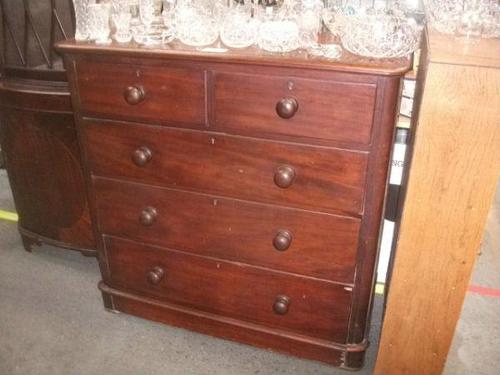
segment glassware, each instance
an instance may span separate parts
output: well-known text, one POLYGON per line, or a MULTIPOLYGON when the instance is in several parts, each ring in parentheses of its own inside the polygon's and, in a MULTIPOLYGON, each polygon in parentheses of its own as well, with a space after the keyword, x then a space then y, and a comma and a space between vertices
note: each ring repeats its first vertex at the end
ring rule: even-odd
POLYGON ((149 46, 153 46, 168 43, 173 40, 173 35, 160 24, 154 24, 147 28, 143 25, 139 25, 132 28, 134 41, 142 45, 149 46))
POLYGON ((169 29, 171 33, 173 36, 175 33, 175 14, 176 0, 163 0, 163 4, 162 17, 164 25, 168 31, 169 29))
POLYGON ((112 15, 113 22, 116 28, 116 31, 114 37, 117 42, 122 43, 126 43, 132 40, 132 35, 130 27, 132 16, 131 12, 122 11, 112 15))
POLYGON ((318 44, 318 37, 322 26, 321 17, 324 7, 323 0, 301 0, 297 5, 298 23, 300 35, 300 39, 301 47, 307 48, 314 47, 318 44))
POLYGON ((500 5, 498 0, 425 0, 427 18, 430 25, 441 33, 452 34, 469 41, 477 40, 480 36, 489 37, 500 36, 500 22, 499 9, 500 5))
POLYGON ((486 38, 500 38, 500 2, 498 2, 491 4, 486 15, 484 15, 483 25, 482 36, 486 38))
POLYGON ((155 0, 139 0, 139 13, 142 24, 144 25, 146 30, 150 29, 151 26, 155 18, 155 0))
POLYGON ((418 48, 422 27, 413 18, 406 18, 399 14, 386 10, 379 10, 371 9, 364 13, 360 13, 345 17, 341 39, 343 47, 350 52, 362 56, 380 58, 391 58, 407 56, 418 48))
POLYGON ((111 11, 112 15, 119 13, 131 13, 131 1, 129 0, 111 0, 111 11))
POLYGON ((75 38, 78 41, 83 41, 89 39, 89 17, 88 6, 95 3, 95 0, 73 0, 73 3, 75 14, 76 23, 75 38))
POLYGON ((252 17, 253 9, 250 1, 236 2, 238 1, 231 0, 229 7, 225 13, 221 28, 220 35, 222 42, 229 47, 236 48, 243 48, 248 47, 255 43, 259 26, 259 22, 256 18, 252 17))
POLYGON ((482 34, 484 19, 488 13, 490 4, 489 5, 489 0, 467 0, 462 3, 460 13, 457 18, 457 23, 455 31, 456 36, 463 39, 464 41, 473 43, 479 40, 482 34))
POLYGON ((221 5, 218 1, 204 0, 179 0, 175 8, 175 35, 180 41, 188 45, 200 47, 212 44, 219 38, 219 18, 221 14, 221 5))
POLYGON ((297 22, 297 15, 294 9, 295 3, 291 0, 285 0, 280 6, 276 1, 268 0, 263 0, 261 6, 260 12, 258 12, 261 23, 259 29, 257 40, 258 45, 263 49, 270 52, 278 52, 282 53, 292 51, 300 47, 300 41, 299 28, 297 22))
POLYGON ((338 60, 342 55, 342 47, 338 44, 319 44, 315 46, 308 49, 307 51, 310 56, 322 57, 333 60, 338 60))
POLYGON ((98 44, 110 44, 111 40, 109 37, 111 31, 110 28, 110 21, 111 3, 100 3, 98 4, 91 4, 88 6, 89 18, 89 39, 94 40, 98 44))

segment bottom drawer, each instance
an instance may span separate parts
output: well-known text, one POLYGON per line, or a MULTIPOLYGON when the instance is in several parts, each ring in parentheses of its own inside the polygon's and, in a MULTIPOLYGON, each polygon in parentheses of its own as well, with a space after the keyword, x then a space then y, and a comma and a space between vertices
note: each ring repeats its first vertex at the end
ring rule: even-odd
POLYGON ((131 291, 182 305, 190 308, 297 333, 340 343, 346 341, 352 293, 340 285, 308 278, 298 277, 279 272, 273 272, 254 267, 151 246, 142 245, 131 241, 105 236, 104 238, 111 279, 106 281, 114 288, 131 291))

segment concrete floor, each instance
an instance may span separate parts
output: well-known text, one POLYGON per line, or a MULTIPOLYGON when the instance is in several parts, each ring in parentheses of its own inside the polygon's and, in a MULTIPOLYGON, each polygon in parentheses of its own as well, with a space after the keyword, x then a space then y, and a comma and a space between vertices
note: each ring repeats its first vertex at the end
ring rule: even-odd
MULTIPOLYGON (((116 315, 104 311, 96 285, 99 280, 99 274, 95 260, 79 254, 45 246, 30 254, 24 251, 14 223, 0 221, 0 375, 46 375, 155 374, 181 375, 312 374, 348 374, 348 372, 318 363, 269 352, 120 314, 116 315)), ((500 299, 468 294, 446 370, 446 375, 497 375, 500 362, 498 353, 500 332, 498 317, 500 299)), ((474 278, 474 284, 500 288, 499 262, 500 258, 500 193, 496 202, 496 208, 489 223, 490 227, 474 278)), ((372 373, 380 326, 381 298, 377 297, 375 306, 372 331, 372 344, 369 350, 366 368, 356 374, 365 375, 372 373)), ((4 171, 0 171, 0 209, 14 209, 4 171)))

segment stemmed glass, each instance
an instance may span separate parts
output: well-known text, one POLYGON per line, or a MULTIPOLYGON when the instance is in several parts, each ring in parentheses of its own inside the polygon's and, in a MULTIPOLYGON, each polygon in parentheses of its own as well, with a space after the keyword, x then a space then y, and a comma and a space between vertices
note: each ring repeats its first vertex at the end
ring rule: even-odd
POLYGON ((167 29, 168 30, 172 33, 174 28, 174 22, 175 14, 176 0, 163 0, 163 4, 162 17, 164 25, 167 29))
POLYGON ((155 8, 156 4, 155 0, 140 0, 139 3, 139 12, 142 23, 145 27, 145 29, 146 33, 151 30, 151 26, 155 18, 155 8))

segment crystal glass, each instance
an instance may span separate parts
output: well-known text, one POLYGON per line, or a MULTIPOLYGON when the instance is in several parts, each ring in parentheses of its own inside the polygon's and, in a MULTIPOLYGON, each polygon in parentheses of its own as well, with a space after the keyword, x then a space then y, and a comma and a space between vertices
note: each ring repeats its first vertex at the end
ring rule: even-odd
POLYGON ((175 10, 175 36, 182 42, 191 46, 206 46, 212 44, 218 39, 219 33, 219 24, 221 13, 220 2, 208 0, 179 0, 175 10))
POLYGON ((236 48, 243 48, 248 47, 255 43, 258 32, 259 22, 256 18, 252 17, 253 10, 252 3, 253 2, 241 0, 239 2, 231 0, 223 18, 220 34, 222 42, 229 47, 236 48))
POLYGON ((487 14, 484 15, 483 24, 482 36, 486 38, 500 38, 500 1, 495 3, 491 4, 488 10, 487 14))
POLYGON ((175 14, 176 0, 163 0, 162 17, 163 23, 167 30, 170 30, 170 32, 173 36, 175 33, 175 14))
POLYGON ((278 52, 282 53, 292 51, 300 47, 300 42, 299 27, 297 23, 298 14, 296 12, 294 0, 284 0, 281 5, 275 1, 267 0, 263 0, 258 15, 261 23, 260 24, 257 40, 258 45, 263 49, 270 52, 278 52))
POLYGON ((150 28, 155 18, 156 0, 139 0, 139 13, 142 24, 144 25, 146 29, 150 28))
POLYGON ((114 37, 117 42, 122 43, 126 43, 132 40, 132 35, 130 27, 132 16, 131 12, 121 11, 112 15, 112 19, 115 26, 116 30, 114 37))
POLYGON ((111 11, 112 15, 119 13, 131 13, 131 1, 129 0, 111 0, 111 11))
POLYGON ((163 43, 167 43, 173 40, 173 36, 160 24, 155 24, 146 28, 144 25, 139 25, 132 28, 133 38, 137 43, 143 45, 148 46, 152 46, 159 45, 163 43))
POLYGON ((100 3, 98 4, 91 4, 88 6, 89 18, 89 37, 91 40, 95 40, 97 44, 107 44, 111 43, 111 39, 109 37, 111 31, 110 28, 110 20, 111 4, 107 3, 100 3))
POLYGON ((89 17, 88 6, 95 3, 95 0, 73 0, 73 3, 75 14, 76 23, 75 38, 78 41, 83 41, 89 39, 89 17))
POLYGON ((490 4, 490 0, 467 0, 462 2, 460 9, 460 13, 457 18, 457 23, 455 31, 455 35, 467 42, 477 42, 482 35, 484 20, 489 11, 490 4))
POLYGON ((379 10, 371 9, 364 13, 360 13, 345 17, 341 39, 343 47, 350 52, 357 55, 379 58, 391 58, 407 56, 418 48, 422 27, 413 18, 407 18, 400 14, 395 13, 389 10, 379 10))
POLYGON ((321 17, 324 7, 323 0, 302 0, 296 4, 301 47, 306 48, 315 47, 318 43, 318 37, 322 26, 321 17))

